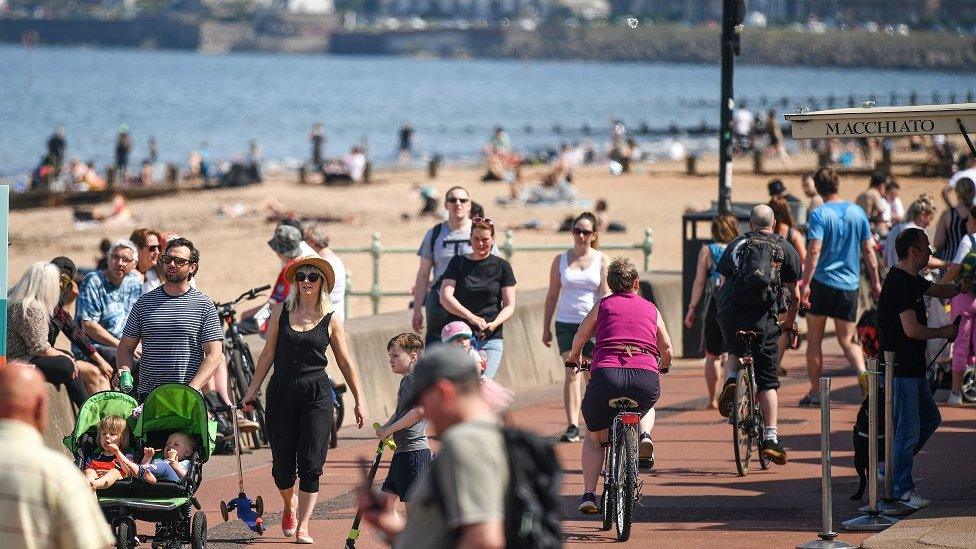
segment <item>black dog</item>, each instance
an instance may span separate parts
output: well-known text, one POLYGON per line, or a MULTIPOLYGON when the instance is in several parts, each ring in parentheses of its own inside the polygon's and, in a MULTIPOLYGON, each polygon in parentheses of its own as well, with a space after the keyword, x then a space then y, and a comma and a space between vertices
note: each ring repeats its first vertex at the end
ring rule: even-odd
MULTIPOLYGON (((851 496, 850 500, 861 500, 866 487, 869 462, 869 445, 868 434, 869 430, 868 411, 868 399, 865 398, 858 412, 852 434, 854 453, 854 466, 859 478, 859 486, 855 494, 851 496)), ((885 422, 884 407, 884 390, 880 387, 878 399, 878 457, 879 463, 884 460, 885 422)))

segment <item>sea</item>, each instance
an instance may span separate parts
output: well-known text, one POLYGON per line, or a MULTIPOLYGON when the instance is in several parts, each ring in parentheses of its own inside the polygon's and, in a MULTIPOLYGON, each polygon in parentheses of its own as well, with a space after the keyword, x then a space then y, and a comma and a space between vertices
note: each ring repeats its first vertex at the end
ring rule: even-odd
MULTIPOLYGON (((613 121, 620 119, 652 157, 667 155, 677 142, 690 151, 716 150, 717 133, 697 134, 696 129, 717 127, 720 71, 718 65, 620 62, 453 59, 253 53, 207 54, 195 52, 75 47, 37 47, 0 44, 0 176, 8 181, 31 171, 46 152, 46 142, 57 126, 64 127, 68 156, 102 167, 112 162, 116 135, 124 124, 134 143, 130 166, 148 158, 150 138, 157 143, 160 162, 186 163, 191 152, 206 147, 212 161, 241 157, 255 141, 265 162, 292 169, 312 155, 308 132, 317 121, 325 126, 327 156, 340 156, 357 144, 365 145, 375 165, 382 166, 396 162, 399 127, 408 122, 414 127, 413 162, 420 165, 435 154, 447 161, 474 162, 496 126, 507 130, 515 147, 528 154, 557 149, 560 144, 591 141, 598 150, 607 146, 613 121)), ((758 66, 737 66, 735 73, 735 95, 752 110, 788 113, 797 108, 843 107, 871 99, 880 105, 908 103, 913 96, 919 103, 961 101, 976 88, 976 82, 957 74, 936 72, 758 66)))

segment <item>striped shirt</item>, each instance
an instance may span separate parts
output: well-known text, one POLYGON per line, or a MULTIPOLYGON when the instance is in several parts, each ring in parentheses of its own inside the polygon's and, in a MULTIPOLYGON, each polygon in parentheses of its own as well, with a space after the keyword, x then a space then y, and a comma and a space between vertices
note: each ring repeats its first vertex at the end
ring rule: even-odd
POLYGON ((124 335, 142 341, 142 355, 140 359, 137 392, 146 394, 162 384, 171 383, 188 384, 196 374, 204 358, 203 347, 205 343, 223 340, 220 320, 215 307, 210 298, 193 288, 178 296, 171 296, 164 291, 162 286, 140 296, 131 312, 124 329, 124 335))
POLYGON ((92 490, 82 474, 67 457, 45 446, 41 436, 31 425, 11 419, 0 419, 0 446, 9 450, 0 453, 0 545, 5 549, 83 548, 88 549, 108 548, 114 544, 113 536, 92 490), (24 459, 24 453, 29 454, 30 459, 24 459))

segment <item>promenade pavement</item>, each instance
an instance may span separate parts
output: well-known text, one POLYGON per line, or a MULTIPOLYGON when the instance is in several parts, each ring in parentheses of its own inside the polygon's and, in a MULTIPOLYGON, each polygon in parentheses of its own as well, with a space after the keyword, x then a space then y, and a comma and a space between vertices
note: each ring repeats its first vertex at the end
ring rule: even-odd
MULTIPOLYGON (((713 410, 706 410, 700 360, 680 360, 662 380, 662 393, 655 430, 656 464, 652 471, 642 473, 643 498, 635 513, 633 533, 627 547, 791 547, 815 539, 821 525, 820 409, 796 406, 808 387, 802 351, 788 353, 785 364, 789 371, 780 393, 780 435, 789 453, 789 464, 761 471, 754 457, 750 474, 742 479, 735 474, 730 425, 713 410)), ((833 378, 831 440, 833 451, 833 492, 834 526, 843 541, 872 548, 933 547, 976 547, 976 481, 970 459, 976 454, 976 409, 942 407, 943 424, 918 458, 916 469, 922 495, 933 500, 932 506, 879 535, 843 532, 841 522, 856 515, 861 503, 848 500, 858 484, 852 465, 851 429, 861 397, 851 368, 846 367, 835 341, 825 345, 825 373, 833 378)), ((244 456, 246 491, 252 497, 263 495, 269 530, 260 538, 235 521, 222 523, 218 502, 237 496, 236 462, 232 456, 215 456, 206 467, 206 479, 197 494, 210 521, 210 545, 220 548, 240 545, 276 546, 293 541, 282 536, 280 526, 281 501, 270 477, 270 451, 263 449, 244 456)), ((340 547, 356 514, 351 490, 361 482, 360 464, 372 456, 376 442, 363 431, 346 428, 340 434, 340 448, 330 451, 310 531, 319 547, 340 547)), ((565 470, 563 502, 567 546, 587 547, 614 542, 612 532, 601 532, 598 519, 582 517, 574 509, 581 489, 580 444, 560 444, 556 451, 565 470)), ((514 423, 554 438, 565 428, 560 387, 517 396, 514 423)), ((384 547, 367 526, 356 547, 384 547)), ((387 457, 375 480, 385 479, 387 457)))

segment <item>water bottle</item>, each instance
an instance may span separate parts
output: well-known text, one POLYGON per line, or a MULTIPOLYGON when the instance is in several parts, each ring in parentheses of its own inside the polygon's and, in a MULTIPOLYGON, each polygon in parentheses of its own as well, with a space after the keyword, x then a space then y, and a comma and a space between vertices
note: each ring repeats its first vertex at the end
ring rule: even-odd
POLYGON ((120 387, 121 391, 127 393, 131 393, 133 389, 133 378, 131 372, 128 370, 123 370, 120 374, 120 387))

